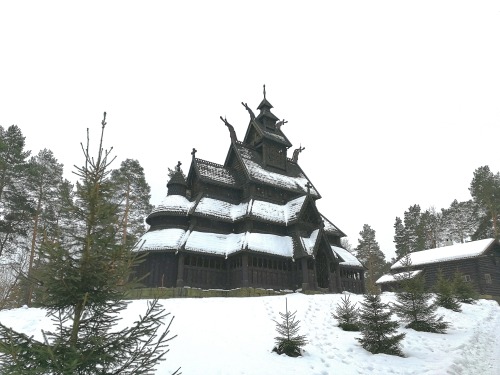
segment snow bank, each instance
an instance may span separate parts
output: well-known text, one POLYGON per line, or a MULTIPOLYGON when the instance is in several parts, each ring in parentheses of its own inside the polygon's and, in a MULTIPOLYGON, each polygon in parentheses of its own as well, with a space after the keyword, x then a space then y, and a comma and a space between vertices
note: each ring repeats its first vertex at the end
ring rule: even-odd
MULTIPOLYGON (((496 302, 481 300, 475 305, 462 305, 463 312, 459 313, 443 309, 437 310, 452 324, 448 334, 432 334, 400 328, 406 335, 403 345, 404 358, 380 354, 374 355, 362 349, 356 339, 361 334, 354 332, 345 332, 336 326, 337 321, 330 316, 342 295, 320 295, 308 296, 296 293, 285 296, 242 298, 170 299, 162 301, 165 308, 175 316, 171 329, 178 337, 173 340, 165 361, 158 366, 157 374, 169 374, 181 365, 183 374, 248 375, 252 374, 265 375, 285 374, 290 375, 368 374, 381 375, 393 374, 466 375, 500 375, 498 358, 500 343, 500 308, 496 302), (303 357, 295 358, 280 356, 271 352, 276 334, 273 319, 280 320, 279 312, 284 312, 286 297, 290 311, 297 311, 297 317, 301 322, 301 333, 306 335, 308 340, 303 357)), ((20 309, 0 311, 0 322, 41 340, 40 329, 50 327, 50 321, 40 309, 20 309)), ((131 324, 146 308, 146 301, 142 300, 130 304, 121 324, 131 324)), ((382 302, 394 302, 394 293, 383 293, 382 302)), ((362 301, 362 296, 351 294, 351 301, 356 302, 362 301)))

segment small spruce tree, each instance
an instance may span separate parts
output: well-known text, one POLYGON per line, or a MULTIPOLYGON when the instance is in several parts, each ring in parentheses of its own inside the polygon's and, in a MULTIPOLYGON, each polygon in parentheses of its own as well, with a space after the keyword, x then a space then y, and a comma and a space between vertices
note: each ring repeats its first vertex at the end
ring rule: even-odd
POLYGON ((479 294, 477 292, 474 288, 471 282, 466 281, 463 274, 458 271, 456 271, 453 278, 453 287, 454 293, 459 302, 470 304, 473 304, 479 298, 479 294))
POLYGON ((361 344, 364 349, 374 354, 382 353, 392 355, 403 356, 400 346, 400 341, 405 337, 405 333, 396 334, 396 330, 399 325, 398 322, 391 320, 392 313, 388 304, 382 303, 380 295, 365 295, 364 300, 361 304, 360 315, 360 326, 362 337, 357 339, 361 344))
POLYGON ((444 333, 450 324, 443 321, 443 316, 437 317, 435 313, 438 306, 431 301, 432 295, 425 290, 425 281, 422 274, 411 270, 411 259, 407 256, 404 260, 407 269, 399 279, 401 288, 396 295, 397 301, 393 306, 394 311, 403 321, 407 323, 406 328, 411 328, 417 331, 440 333, 444 333))
POLYGON ((356 307, 356 303, 353 304, 350 300, 350 295, 346 295, 341 298, 341 303, 337 304, 335 312, 331 314, 333 318, 338 319, 338 326, 345 331, 359 331, 359 308, 356 307))
POLYGON ((445 278, 441 269, 439 269, 437 276, 437 281, 435 286, 436 300, 435 302, 437 305, 456 312, 461 312, 461 307, 459 302, 455 295, 454 290, 453 283, 449 280, 445 278))
POLYGON ((69 223, 68 228, 61 228, 59 236, 44 241, 41 248, 43 263, 38 270, 42 296, 40 306, 46 309, 54 324, 53 329, 42 330, 43 340, 39 341, 0 324, 0 374, 76 374, 80 375, 111 374, 134 375, 151 373, 159 361, 165 358, 169 341, 174 338, 169 336, 171 320, 163 331, 163 322, 168 315, 156 299, 149 303, 144 315, 138 317, 137 321, 119 331, 115 328, 126 308, 125 293, 131 285, 131 272, 137 260, 122 243, 116 241, 116 230, 117 207, 112 200, 112 191, 109 179, 109 151, 102 148, 104 130, 106 123, 104 114, 100 144, 96 158, 90 156, 88 137, 86 149, 82 146, 85 158, 84 166, 77 168, 76 174, 80 177, 76 190, 75 200, 69 200, 66 205, 69 223))
POLYGON ((307 343, 306 336, 298 334, 300 328, 299 326, 300 320, 295 321, 295 317, 296 311, 292 313, 288 311, 287 304, 287 299, 285 299, 286 303, 286 311, 284 314, 280 312, 279 313, 282 318, 282 322, 273 321, 276 323, 276 330, 280 336, 275 337, 276 346, 272 350, 279 354, 285 354, 291 357, 297 357, 301 355, 303 346, 307 343))

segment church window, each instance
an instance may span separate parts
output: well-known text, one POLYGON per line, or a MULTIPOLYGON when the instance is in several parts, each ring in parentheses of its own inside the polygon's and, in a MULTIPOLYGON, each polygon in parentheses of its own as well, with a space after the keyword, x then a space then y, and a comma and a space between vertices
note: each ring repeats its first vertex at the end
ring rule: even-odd
POLYGON ((463 278, 465 282, 471 282, 471 278, 470 275, 463 275, 463 278))
POLYGON ((492 284, 492 279, 490 274, 485 274, 484 277, 485 275, 485 280, 486 284, 492 284))

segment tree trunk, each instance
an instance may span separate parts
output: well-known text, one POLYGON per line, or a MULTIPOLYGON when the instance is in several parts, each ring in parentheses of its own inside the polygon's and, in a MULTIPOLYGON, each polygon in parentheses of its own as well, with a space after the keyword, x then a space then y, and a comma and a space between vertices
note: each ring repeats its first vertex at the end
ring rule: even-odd
POLYGON ((26 298, 25 302, 29 308, 31 305, 32 298, 33 292, 33 286, 31 282, 32 273, 35 253, 36 241, 38 229, 38 225, 41 207, 41 203, 42 199, 39 197, 37 205, 37 209, 35 213, 33 232, 31 246, 29 262, 28 267, 28 286, 26 298))
POLYGON ((125 208, 123 222, 122 243, 125 247, 126 245, 127 235, 128 223, 129 205, 130 205, 129 201, 130 193, 130 183, 127 183, 127 188, 125 200, 125 208))

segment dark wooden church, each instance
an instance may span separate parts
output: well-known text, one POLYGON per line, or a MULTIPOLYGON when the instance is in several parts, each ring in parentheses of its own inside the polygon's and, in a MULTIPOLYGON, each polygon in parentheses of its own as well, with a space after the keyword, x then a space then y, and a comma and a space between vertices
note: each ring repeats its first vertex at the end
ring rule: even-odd
POLYGON ((242 103, 251 117, 243 141, 238 140, 233 126, 221 117, 230 134, 230 144, 226 159, 223 165, 197 158, 195 148, 192 153, 192 161, 186 179, 179 163, 167 184, 168 193, 165 199, 146 219, 151 228, 144 234, 136 247, 136 251, 146 252, 145 260, 138 268, 139 275, 148 275, 144 280, 145 287, 195 287, 207 289, 262 288, 280 290, 313 290, 333 293, 345 291, 364 293, 364 267, 355 257, 341 247, 340 239, 345 234, 317 210, 316 200, 322 198, 298 164, 298 157, 303 148, 295 149, 290 159, 287 152, 292 145, 281 129, 283 124, 271 111, 273 107, 266 98, 264 90, 264 98, 259 105, 257 117, 246 104, 242 103))

